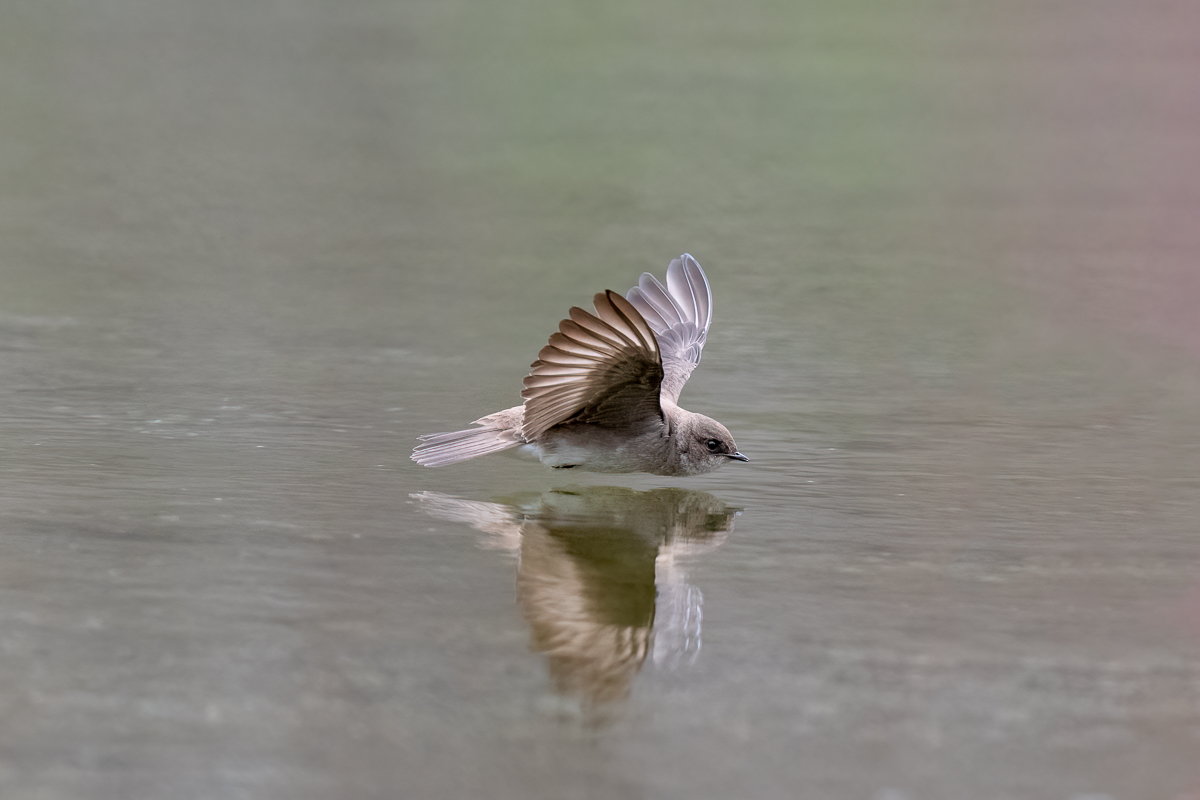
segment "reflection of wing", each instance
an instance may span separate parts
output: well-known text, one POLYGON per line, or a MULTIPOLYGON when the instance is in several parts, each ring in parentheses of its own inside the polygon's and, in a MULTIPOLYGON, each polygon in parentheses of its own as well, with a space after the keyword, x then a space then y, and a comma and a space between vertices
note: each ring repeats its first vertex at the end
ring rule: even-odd
POLYGON ((669 555, 661 555, 656 561, 656 583, 658 590, 655 613, 655 628, 653 650, 653 661, 658 668, 673 671, 692 665, 700 651, 703 596, 700 590, 686 582, 686 576, 669 555))
POLYGON ((624 699, 647 654, 655 608, 654 561, 655 548, 646 542, 625 538, 615 550, 610 536, 596 536, 597 531, 552 531, 540 524, 530 523, 524 526, 518 582, 518 600, 530 628, 532 649, 546 655, 551 675, 560 693, 576 696, 593 706, 624 699))
POLYGON ((668 268, 665 287, 649 272, 642 275, 637 286, 627 292, 626 298, 639 311, 656 335, 663 365, 662 395, 672 402, 677 402, 680 393, 689 376, 699 362, 712 317, 712 294, 704 272, 692 256, 686 253, 671 262, 668 268))

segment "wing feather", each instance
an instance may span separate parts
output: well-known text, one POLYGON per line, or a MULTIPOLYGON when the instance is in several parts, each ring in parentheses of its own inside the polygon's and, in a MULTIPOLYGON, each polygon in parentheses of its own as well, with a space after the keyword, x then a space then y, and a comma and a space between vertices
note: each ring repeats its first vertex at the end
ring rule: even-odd
POLYGON ((575 307, 541 351, 524 383, 524 420, 522 432, 526 440, 532 440, 553 426, 570 421, 586 422, 609 427, 641 426, 661 417, 659 394, 663 373, 656 334, 636 307, 618 294, 610 291, 594 296, 596 315, 575 307))
POLYGON ((629 290, 627 298, 649 325, 656 336, 664 371, 662 394, 672 402, 677 402, 680 393, 689 376, 699 362, 712 317, 712 294, 704 271, 690 254, 684 253, 681 257, 671 261, 666 274, 666 287, 648 272, 642 275, 638 285, 629 290))

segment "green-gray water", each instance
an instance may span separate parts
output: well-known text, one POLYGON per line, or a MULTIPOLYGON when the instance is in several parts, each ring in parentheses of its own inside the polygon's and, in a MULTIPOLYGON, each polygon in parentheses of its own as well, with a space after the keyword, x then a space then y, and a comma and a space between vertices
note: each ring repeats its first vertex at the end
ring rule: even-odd
POLYGON ((1200 367, 1196 11, 1109 0, 1092 4, 685 3, 70 1, 0 10, 0 546, 0 796, 7 798, 807 798, 901 800, 936 798, 1185 798, 1200 792, 1200 367), (558 473, 501 455, 433 471, 407 460, 416 434, 453 428, 517 401, 521 377, 567 308, 606 288, 622 291, 687 249, 706 267, 715 293, 715 326, 682 405, 725 422, 751 461, 693 480, 558 473))

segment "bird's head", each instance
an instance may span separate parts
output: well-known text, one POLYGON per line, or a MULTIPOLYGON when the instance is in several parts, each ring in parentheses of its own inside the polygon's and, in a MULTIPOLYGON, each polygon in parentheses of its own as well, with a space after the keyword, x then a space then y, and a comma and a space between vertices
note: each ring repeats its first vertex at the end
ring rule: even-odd
POLYGON ((725 426, 715 420, 700 414, 685 412, 689 414, 678 426, 675 433, 676 444, 679 451, 680 465, 685 474, 699 474, 713 471, 731 461, 750 461, 747 457, 739 452, 731 434, 725 426))

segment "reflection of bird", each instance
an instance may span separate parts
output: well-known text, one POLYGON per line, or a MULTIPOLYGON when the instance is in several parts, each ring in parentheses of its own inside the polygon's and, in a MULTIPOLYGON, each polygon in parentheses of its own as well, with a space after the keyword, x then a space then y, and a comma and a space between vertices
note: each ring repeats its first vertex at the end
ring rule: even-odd
POLYGON ((413 495, 432 516, 469 524, 489 535, 488 544, 516 548, 520 556, 517 593, 522 612, 531 628, 531 648, 546 655, 550 672, 558 690, 596 705, 624 698, 647 655, 653 650, 655 663, 670 669, 691 662, 699 649, 701 592, 688 584, 675 558, 718 547, 732 529, 737 512, 709 493, 670 488, 642 492, 620 487, 573 487, 514 499, 505 504, 466 501, 429 492, 413 495))
POLYGON ((647 272, 625 298, 611 290, 594 296, 596 316, 574 306, 532 365, 532 372, 524 379, 523 404, 476 420, 477 428, 423 436, 411 459, 425 466, 440 466, 522 445, 546 464, 558 468, 578 467, 597 472, 647 472, 663 475, 693 475, 709 472, 732 460, 745 461, 728 430, 715 420, 680 408, 676 403, 683 386, 699 361, 711 322, 712 296, 705 274, 694 258, 686 253, 669 264, 665 287, 647 272))
POLYGON ((560 693, 585 697, 598 704, 627 696, 632 680, 648 653, 655 614, 655 544, 626 529, 602 527, 548 526, 538 522, 523 526, 517 585, 518 601, 531 630, 531 648, 546 655, 551 675, 560 693))

